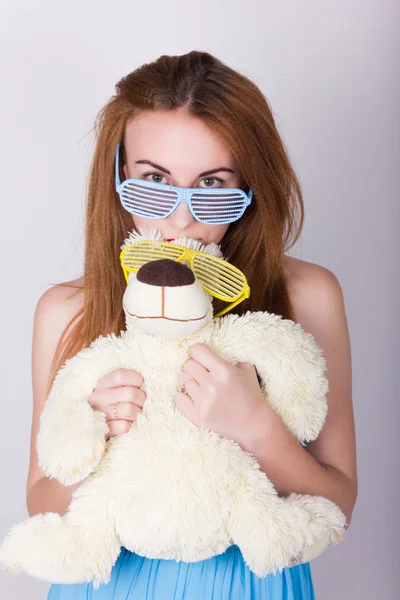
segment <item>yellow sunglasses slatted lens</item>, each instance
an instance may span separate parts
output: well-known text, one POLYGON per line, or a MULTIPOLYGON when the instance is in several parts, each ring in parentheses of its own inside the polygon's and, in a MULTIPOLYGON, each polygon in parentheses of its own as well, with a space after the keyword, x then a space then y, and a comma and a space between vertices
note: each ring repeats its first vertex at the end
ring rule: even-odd
POLYGON ((156 246, 152 247, 147 245, 143 245, 137 246, 133 244, 122 251, 121 256, 121 266, 124 263, 128 270, 137 270, 142 266, 148 262, 165 258, 169 258, 173 260, 177 260, 182 256, 182 251, 178 248, 170 248, 168 249, 162 246, 156 246))
POLYGON ((215 318, 219 317, 250 296, 250 289, 243 273, 238 269, 224 260, 206 253, 168 242, 147 240, 140 240, 123 249, 120 255, 120 261, 127 283, 129 278, 129 272, 137 272, 145 264, 152 261, 162 259, 169 259, 177 261, 188 261, 194 274, 206 292, 222 301, 231 302, 229 306, 218 313, 215 318))
POLYGON ((193 263, 193 271, 201 284, 209 287, 220 295, 231 301, 236 299, 242 292, 246 282, 244 277, 240 272, 236 273, 225 266, 229 263, 220 264, 206 258, 195 256, 193 263))

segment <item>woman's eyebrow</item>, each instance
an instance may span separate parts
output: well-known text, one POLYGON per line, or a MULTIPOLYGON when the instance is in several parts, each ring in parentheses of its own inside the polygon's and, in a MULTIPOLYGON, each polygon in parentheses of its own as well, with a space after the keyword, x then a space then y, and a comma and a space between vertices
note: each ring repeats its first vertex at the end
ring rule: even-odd
MULTIPOLYGON (((151 161, 147 160, 138 160, 134 162, 136 163, 134 164, 148 164, 161 171, 171 176, 171 172, 167 169, 151 161)), ((198 177, 205 176, 213 174, 217 172, 223 171, 232 173, 236 173, 233 169, 225 167, 222 167, 214 169, 207 171, 205 171, 199 174, 198 177)))

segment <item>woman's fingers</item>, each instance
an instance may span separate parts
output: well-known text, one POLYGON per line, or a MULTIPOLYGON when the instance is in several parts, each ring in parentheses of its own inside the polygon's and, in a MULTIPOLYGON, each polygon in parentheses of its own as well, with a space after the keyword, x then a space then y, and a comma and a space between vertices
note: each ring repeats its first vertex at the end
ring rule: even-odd
POLYGON ((100 379, 97 383, 95 389, 110 388, 115 388, 125 386, 131 386, 139 388, 143 385, 143 378, 141 374, 134 370, 121 368, 122 369, 117 369, 109 373, 100 379))
POLYGON ((118 402, 120 403, 111 404, 107 406, 107 410, 105 411, 107 416, 106 421, 125 420, 131 422, 135 421, 139 412, 143 411, 136 405, 129 402, 118 402), (116 408, 117 417, 115 413, 115 408, 116 408))
POLYGON ((106 434, 106 441, 111 437, 120 435, 128 432, 133 422, 135 422, 144 405, 146 395, 140 387, 143 385, 143 378, 141 374, 135 371, 127 369, 118 369, 109 373, 98 381, 95 388, 89 397, 88 402, 93 409, 105 414, 109 430, 108 434, 106 434))
POLYGON ((108 414, 108 407, 117 403, 130 403, 135 405, 140 408, 143 408, 144 402, 146 398, 146 394, 140 389, 130 386, 123 386, 125 387, 111 388, 95 388, 88 400, 90 405, 96 410, 104 412, 108 414))
POLYGON ((196 361, 192 359, 188 359, 185 363, 183 367, 183 373, 186 373, 187 379, 189 374, 192 378, 199 383, 207 380, 210 378, 210 374, 208 370, 202 365, 196 361))
POLYGON ((129 402, 122 402, 115 405, 109 405, 106 412, 107 416, 106 421, 108 425, 109 429, 106 439, 114 436, 123 434, 128 432, 133 422, 136 421, 138 414, 142 412, 141 408, 129 402), (115 415, 114 408, 116 405, 118 418, 115 415))
POLYGON ((109 431, 105 437, 107 441, 111 437, 112 437, 124 434, 128 432, 132 424, 132 421, 122 420, 112 420, 108 422, 109 431))

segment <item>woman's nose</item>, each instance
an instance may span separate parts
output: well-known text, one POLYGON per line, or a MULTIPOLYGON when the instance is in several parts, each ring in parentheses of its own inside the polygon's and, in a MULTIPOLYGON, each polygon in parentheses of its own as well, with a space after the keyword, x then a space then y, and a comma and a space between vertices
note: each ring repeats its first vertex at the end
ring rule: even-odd
POLYGON ((173 212, 167 219, 173 228, 179 231, 184 229, 196 221, 192 215, 187 204, 181 202, 173 212))

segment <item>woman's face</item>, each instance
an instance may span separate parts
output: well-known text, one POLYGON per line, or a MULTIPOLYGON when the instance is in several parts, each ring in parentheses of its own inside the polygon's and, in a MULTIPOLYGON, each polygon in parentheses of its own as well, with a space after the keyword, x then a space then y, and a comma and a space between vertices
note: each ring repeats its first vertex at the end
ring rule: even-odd
MULTIPOLYGON (((125 142, 127 161, 123 168, 125 177, 141 179, 153 182, 188 188, 216 188, 223 187, 240 188, 241 176, 240 170, 231 152, 219 138, 199 119, 190 115, 184 107, 176 110, 166 111, 143 112, 137 115, 126 125, 125 142)), ((169 217, 162 219, 149 219, 132 215, 135 227, 158 228, 166 239, 171 240, 181 237, 188 237, 206 244, 213 242, 219 244, 229 225, 208 225, 195 220, 186 204, 181 202, 169 217)))

